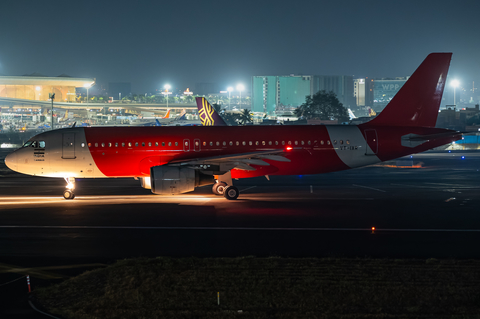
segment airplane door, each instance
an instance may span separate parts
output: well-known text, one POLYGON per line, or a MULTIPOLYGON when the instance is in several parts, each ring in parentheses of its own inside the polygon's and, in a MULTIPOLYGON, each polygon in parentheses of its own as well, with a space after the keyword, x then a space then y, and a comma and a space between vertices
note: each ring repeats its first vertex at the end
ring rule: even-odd
POLYGON ((200 146, 201 144, 200 139, 195 139, 194 142, 194 150, 195 152, 199 152, 200 150, 200 146))
POLYGON ((62 158, 65 159, 75 159, 75 133, 63 133, 62 136, 62 158))
POLYGON ((376 130, 372 129, 369 129, 364 132, 365 133, 366 145, 366 155, 373 155, 377 154, 378 148, 378 139, 376 130))
POLYGON ((190 140, 188 139, 184 139, 183 144, 183 148, 184 152, 189 152, 190 150, 190 140))

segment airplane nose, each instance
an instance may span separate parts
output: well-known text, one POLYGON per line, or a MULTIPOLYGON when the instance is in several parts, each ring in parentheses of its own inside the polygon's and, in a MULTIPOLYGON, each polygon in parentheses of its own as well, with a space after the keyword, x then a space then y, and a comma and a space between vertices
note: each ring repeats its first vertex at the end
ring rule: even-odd
POLYGON ((12 170, 17 171, 17 157, 18 157, 16 153, 14 152, 12 153, 7 155, 5 159, 5 163, 8 168, 12 170))

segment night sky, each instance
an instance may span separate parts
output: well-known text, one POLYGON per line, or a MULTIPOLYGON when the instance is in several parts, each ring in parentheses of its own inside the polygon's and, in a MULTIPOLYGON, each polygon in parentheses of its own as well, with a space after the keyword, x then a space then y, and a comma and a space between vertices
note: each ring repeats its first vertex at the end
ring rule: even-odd
POLYGON ((111 82, 131 82, 133 93, 153 92, 168 82, 176 89, 194 88, 196 82, 217 82, 221 88, 243 82, 249 87, 251 75, 313 74, 318 75, 353 75, 357 77, 390 77, 410 75, 430 52, 454 52, 449 78, 457 77, 469 90, 473 81, 480 84, 480 0, 357 1, 301 1, 197 1, 89 1, 7 1, 2 2, 0 9, 0 75, 21 75, 36 72, 51 76, 55 76, 65 73, 71 76, 96 78, 99 85, 111 82))

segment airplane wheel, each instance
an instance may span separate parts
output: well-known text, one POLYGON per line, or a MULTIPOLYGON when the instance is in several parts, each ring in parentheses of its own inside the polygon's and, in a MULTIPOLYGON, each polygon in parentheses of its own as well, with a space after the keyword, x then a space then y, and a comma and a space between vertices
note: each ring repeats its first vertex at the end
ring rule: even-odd
POLYGON ((228 200, 235 200, 238 198, 239 194, 239 189, 234 186, 227 186, 224 192, 224 197, 228 200))
POLYGON ((217 195, 223 195, 225 190, 227 186, 227 184, 223 182, 216 182, 212 187, 212 192, 217 195))
POLYGON ((68 200, 74 199, 75 197, 75 195, 73 191, 69 190, 65 190, 63 193, 64 198, 68 200))

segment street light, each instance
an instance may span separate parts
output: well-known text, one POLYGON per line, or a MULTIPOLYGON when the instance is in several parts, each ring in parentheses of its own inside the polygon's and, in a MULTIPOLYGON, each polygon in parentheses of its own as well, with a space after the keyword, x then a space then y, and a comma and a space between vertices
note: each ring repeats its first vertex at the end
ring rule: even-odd
POLYGON ((168 96, 169 92, 167 91, 172 87, 168 84, 165 84, 164 87, 166 89, 165 96, 166 94, 167 104, 167 111, 168 109, 168 96))
POLYGON ((451 81, 451 85, 454 89, 454 102, 453 100, 454 109, 456 109, 456 97, 455 95, 456 91, 456 87, 460 86, 459 85, 459 81, 455 79, 451 81))
POLYGON ((88 109, 89 101, 89 88, 91 88, 93 86, 94 82, 90 83, 84 84, 84 86, 87 90, 87 107, 88 109))
POLYGON ((238 92, 239 90, 240 96, 240 101, 239 105, 240 103, 240 109, 241 107, 241 92, 245 89, 243 84, 238 84, 236 88, 237 90, 238 92))
POLYGON ((231 92, 233 91, 233 87, 228 87, 227 90, 229 94, 229 109, 231 109, 231 92))

